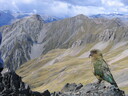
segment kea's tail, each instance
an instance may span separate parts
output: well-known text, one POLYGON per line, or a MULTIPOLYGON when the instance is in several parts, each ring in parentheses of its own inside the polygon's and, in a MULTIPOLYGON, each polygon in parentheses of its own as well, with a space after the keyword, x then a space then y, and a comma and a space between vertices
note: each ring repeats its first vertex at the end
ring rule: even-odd
POLYGON ((112 85, 113 85, 118 88, 118 86, 111 73, 112 72, 107 72, 104 74, 104 78, 103 79, 108 82, 112 85))

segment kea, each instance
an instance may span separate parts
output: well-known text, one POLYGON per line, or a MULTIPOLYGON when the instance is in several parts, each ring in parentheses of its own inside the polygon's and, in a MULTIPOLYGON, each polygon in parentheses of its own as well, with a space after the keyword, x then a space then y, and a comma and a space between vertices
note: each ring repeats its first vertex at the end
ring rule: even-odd
POLYGON ((114 79, 112 74, 111 73, 107 63, 106 62, 103 58, 103 56, 100 50, 94 49, 95 50, 91 50, 90 53, 89 57, 91 57, 91 61, 94 67, 94 74, 98 80, 98 83, 101 83, 102 80, 106 81, 112 85, 114 85, 118 90, 118 86, 114 79))

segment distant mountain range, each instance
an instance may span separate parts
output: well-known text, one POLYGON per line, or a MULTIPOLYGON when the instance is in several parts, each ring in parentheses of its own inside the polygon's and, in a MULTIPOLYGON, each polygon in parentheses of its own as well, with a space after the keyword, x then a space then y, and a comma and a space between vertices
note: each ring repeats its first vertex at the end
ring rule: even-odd
POLYGON ((118 14, 112 13, 114 14, 110 13, 112 14, 101 14, 91 15, 90 17, 98 18, 105 17, 121 17, 126 15, 122 14, 118 14))
POLYGON ((122 20, 128 21, 128 13, 127 15, 125 14, 120 14, 112 13, 110 14, 98 14, 90 16, 90 17, 95 18, 105 18, 109 19, 116 18, 120 18, 122 20))
POLYGON ((0 11, 0 26, 7 25, 11 23, 14 18, 14 17, 11 13, 10 11, 0 11))
MULTIPOLYGON (((25 13, 17 12, 12 12, 8 10, 3 10, 5 11, 0 11, 0 26, 7 25, 9 25, 16 21, 17 19, 21 19, 25 17, 30 16, 35 13, 27 13, 23 12, 25 13)), ((113 13, 114 14, 110 13, 112 14, 98 14, 89 16, 89 17, 94 18, 106 18, 110 19, 115 18, 119 18, 123 20, 128 21, 128 15, 123 14, 119 14, 113 13)), ((40 15, 45 22, 45 23, 49 23, 55 21, 61 20, 64 19, 64 18, 52 16, 44 15, 45 14, 40 14, 40 15)))
MULTIPOLYGON (((21 19, 25 17, 30 16, 35 13, 24 13, 16 12, 14 13, 8 10, 4 10, 6 11, 0 11, 0 26, 7 25, 9 25, 16 21, 17 19, 21 19)), ((42 19, 46 22, 44 23, 49 23, 55 21, 61 20, 62 18, 51 16, 46 15, 42 14, 41 15, 42 19)))

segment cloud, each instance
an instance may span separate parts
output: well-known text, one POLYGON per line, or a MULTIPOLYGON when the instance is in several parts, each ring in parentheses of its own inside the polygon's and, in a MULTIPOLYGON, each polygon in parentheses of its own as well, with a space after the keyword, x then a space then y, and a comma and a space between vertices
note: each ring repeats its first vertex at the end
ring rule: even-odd
POLYGON ((23 3, 29 4, 33 2, 35 0, 21 0, 22 4, 23 3))
POLYGON ((77 14, 92 15, 95 14, 101 14, 99 13, 104 14, 105 10, 103 7, 87 6, 89 7, 83 6, 72 6, 68 11, 68 12, 71 16, 75 16, 77 14))
POLYGON ((97 14, 114 13, 121 13, 126 14, 128 11, 128 6, 127 8, 128 0, 0 0, 0 9, 3 10, 10 10, 24 12, 41 14, 55 16, 63 17, 68 16, 74 16, 79 14, 90 15, 97 14))
POLYGON ((115 7, 118 6, 116 7, 124 6, 124 4, 118 0, 101 0, 102 4, 108 7, 115 7))
POLYGON ((56 0, 58 1, 62 1, 73 5, 82 6, 101 6, 101 0, 56 0))
POLYGON ((126 5, 128 5, 128 0, 122 0, 120 1, 126 5))
POLYGON ((35 9, 33 9, 33 13, 36 14, 37 14, 37 10, 35 9))
POLYGON ((123 14, 127 14, 128 10, 128 6, 125 5, 122 1, 123 0, 101 0, 103 5, 103 7, 107 10, 104 12, 109 13, 116 13, 123 14))
POLYGON ((35 2, 37 0, 9 0, 12 2, 18 3, 29 4, 35 2))
POLYGON ((119 8, 118 12, 119 11, 120 12, 127 13, 128 11, 128 6, 123 7, 119 8))

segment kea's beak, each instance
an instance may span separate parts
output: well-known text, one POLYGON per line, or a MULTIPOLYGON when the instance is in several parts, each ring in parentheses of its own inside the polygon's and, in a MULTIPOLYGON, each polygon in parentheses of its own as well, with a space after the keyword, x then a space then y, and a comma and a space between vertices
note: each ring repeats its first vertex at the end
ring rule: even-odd
POLYGON ((89 58, 92 56, 92 53, 90 53, 89 58))

